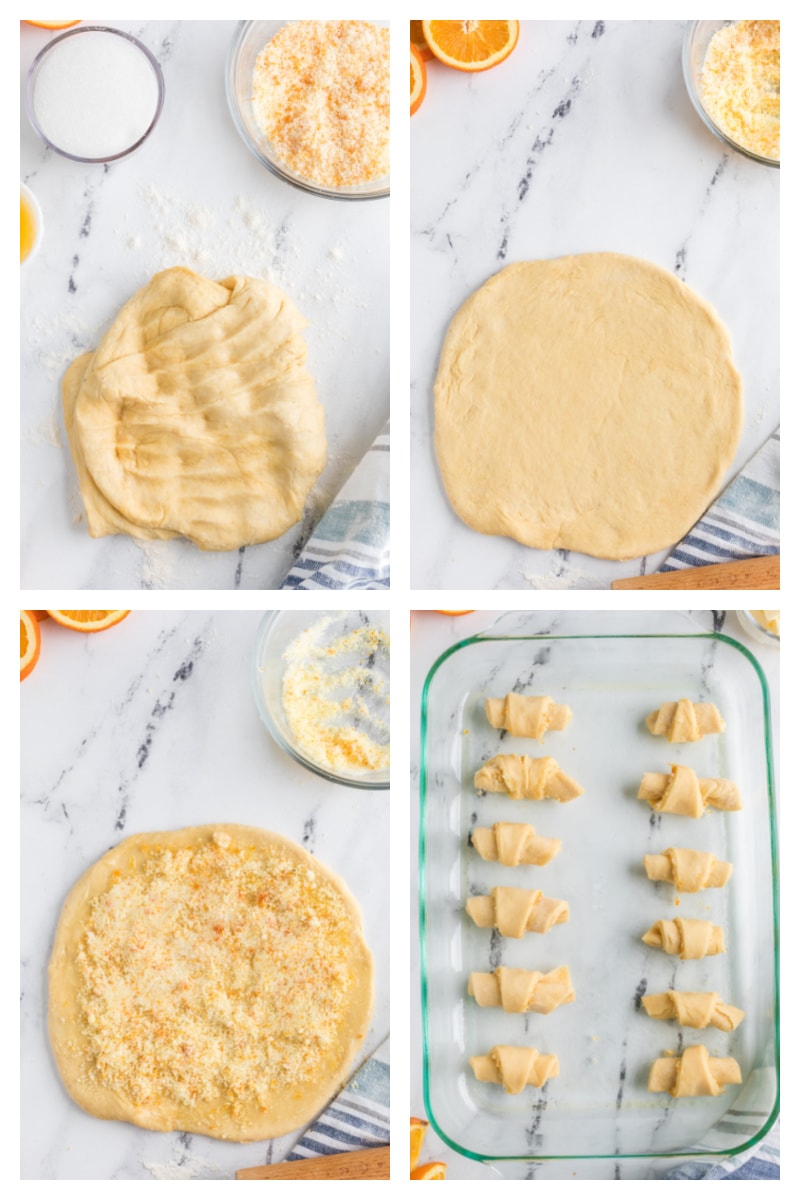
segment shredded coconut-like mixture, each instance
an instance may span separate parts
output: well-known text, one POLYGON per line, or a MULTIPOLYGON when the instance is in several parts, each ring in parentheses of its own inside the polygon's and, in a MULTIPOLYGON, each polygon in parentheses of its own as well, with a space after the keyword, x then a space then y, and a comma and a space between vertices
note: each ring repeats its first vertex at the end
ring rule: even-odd
POLYGON ((766 158, 778 160, 780 156, 780 22, 776 20, 736 21, 721 28, 710 40, 701 75, 701 92, 704 105, 712 119, 729 138, 747 150, 766 158))
POLYGON ((89 1079, 146 1107, 168 1100, 187 1106, 211 1102, 237 1117, 245 1110, 265 1111, 277 1090, 312 1083, 335 1056, 352 986, 352 922, 343 898, 330 881, 278 848, 235 846, 227 834, 215 833, 208 843, 193 849, 153 849, 140 871, 119 874, 110 889, 94 899, 76 963, 80 979, 79 1004, 82 1029, 90 1050, 85 1069, 89 1079))
POLYGON ((298 175, 325 187, 353 186, 380 179, 389 173, 389 30, 366 21, 291 21, 268 42, 256 60, 253 78, 254 115, 279 157, 298 175))
POLYGON ((283 680, 282 700, 285 716, 298 747, 314 762, 336 773, 361 774, 388 769, 390 760, 388 715, 389 695, 388 661, 390 637, 381 629, 369 624, 331 638, 325 635, 337 619, 326 616, 297 638, 285 652, 287 667, 283 680))

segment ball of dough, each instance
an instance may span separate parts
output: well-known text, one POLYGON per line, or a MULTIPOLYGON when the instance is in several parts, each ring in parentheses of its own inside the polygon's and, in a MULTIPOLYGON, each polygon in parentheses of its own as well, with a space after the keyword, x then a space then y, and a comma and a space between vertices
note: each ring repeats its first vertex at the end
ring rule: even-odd
POLYGON ((702 514, 719 490, 739 442, 742 420, 741 379, 733 363, 729 334, 710 306, 671 274, 647 261, 612 253, 596 253, 510 265, 481 286, 456 313, 445 340, 435 386, 436 452, 446 491, 459 517, 479 532, 509 536, 530 547, 567 549, 618 560, 649 554, 675 544, 702 514))
POLYGON ((65 375, 62 389, 66 426, 92 537, 121 532, 142 538, 187 537, 205 550, 228 550, 277 538, 300 519, 306 497, 325 464, 324 414, 305 364, 304 318, 281 290, 264 280, 238 276, 216 283, 181 267, 160 272, 123 307, 95 351, 76 358, 65 375))

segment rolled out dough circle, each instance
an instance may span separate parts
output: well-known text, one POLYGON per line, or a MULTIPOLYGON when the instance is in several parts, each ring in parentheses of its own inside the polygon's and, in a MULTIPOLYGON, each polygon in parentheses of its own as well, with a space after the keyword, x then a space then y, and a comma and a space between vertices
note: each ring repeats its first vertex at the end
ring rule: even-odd
POLYGON ((364 939, 360 908, 342 880, 302 847, 276 833, 248 826, 221 824, 129 836, 95 862, 74 885, 62 909, 50 961, 48 1026, 52 1048, 65 1087, 77 1103, 93 1116, 126 1121, 150 1130, 175 1130, 242 1142, 279 1136, 306 1124, 343 1084, 368 1031, 374 999, 373 959, 364 939))
POLYGON ((589 254, 509 265, 479 288, 455 314, 445 340, 435 386, 436 452, 446 492, 459 517, 479 532, 509 536, 526 545, 542 549, 563 548, 617 561, 648 554, 675 544, 699 518, 716 495, 735 454, 742 426, 742 384, 733 362, 729 334, 712 307, 667 271, 646 261, 613 253, 589 254))

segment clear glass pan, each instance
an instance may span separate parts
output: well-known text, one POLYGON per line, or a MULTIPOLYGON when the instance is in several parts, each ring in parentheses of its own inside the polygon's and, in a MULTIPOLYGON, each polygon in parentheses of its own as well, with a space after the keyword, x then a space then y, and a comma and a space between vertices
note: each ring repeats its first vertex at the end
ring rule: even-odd
POLYGON ((740 643, 718 634, 656 636, 502 637, 492 631, 453 646, 431 669, 423 692, 420 863, 424 1089, 427 1112, 439 1135, 457 1152, 481 1160, 733 1154, 765 1134, 778 1112, 777 855, 768 689, 758 663, 740 643), (476 1005, 466 990, 469 972, 504 965, 549 970, 564 963, 570 968, 577 999, 546 1016, 510 1014, 476 1005), (501 795, 476 796, 471 777, 481 762, 497 753, 551 754, 587 791, 572 803, 513 801, 501 795), (518 941, 476 927, 464 914, 465 900, 501 884, 539 888, 547 895, 570 901, 571 919, 544 936, 529 934, 518 941), (644 771, 668 771, 671 762, 691 765, 699 775, 733 778, 742 790, 743 810, 732 814, 709 810, 701 820, 653 813, 636 795, 644 771), (646 1091, 651 1060, 701 1042, 715 1055, 735 1055, 744 1081, 717 1098, 677 1099, 646 1091), (499 1044, 531 1045, 560 1057, 560 1076, 540 1091, 528 1087, 516 1096, 474 1080, 467 1058, 499 1044), (563 850, 548 866, 510 868, 482 861, 466 842, 471 828, 500 820, 530 821, 540 834, 563 839, 563 850), (484 698, 512 691, 550 695, 573 708, 569 729, 548 735, 544 746, 491 729, 483 712, 484 698), (672 989, 715 991, 748 1014, 733 1035, 649 1019, 637 1002, 642 993, 672 989), (728 887, 679 897, 672 886, 648 881, 641 858, 671 846, 707 849, 735 865, 728 887), (640 939, 654 920, 678 916, 706 918, 724 926, 727 954, 686 963, 645 946, 640 939), (649 734, 643 718, 663 701, 684 697, 715 702, 728 722, 724 734, 676 746, 649 734))

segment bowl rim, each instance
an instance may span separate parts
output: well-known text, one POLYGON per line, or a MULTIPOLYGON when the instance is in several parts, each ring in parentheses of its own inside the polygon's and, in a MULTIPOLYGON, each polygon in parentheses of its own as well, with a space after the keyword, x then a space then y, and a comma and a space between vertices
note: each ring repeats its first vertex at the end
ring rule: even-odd
POLYGON ((141 146, 155 128, 162 112, 165 98, 165 81, 160 65, 151 51, 135 36, 125 31, 104 25, 82 25, 67 30, 50 40, 38 53, 29 67, 26 79, 24 98, 27 116, 38 137, 52 150, 71 161, 96 165, 116 162, 128 156, 141 146), (100 157, 77 156, 61 148, 44 133, 36 116, 34 100, 34 86, 41 64, 55 46, 66 39, 83 34, 96 32, 109 33, 121 37, 137 48, 148 61, 155 75, 158 92, 156 107, 152 119, 143 134, 126 149, 113 155, 100 157))
MULTIPOLYGON (((262 22, 239 20, 230 43, 225 66, 225 90, 229 111, 235 127, 246 147, 255 158, 278 179, 308 194, 334 200, 351 201, 369 201, 388 197, 390 193, 389 175, 385 185, 368 192, 351 192, 326 187, 294 175, 281 165, 278 160, 269 158, 252 139, 244 122, 236 97, 234 82, 236 69, 242 46, 253 26, 262 22)), ((277 22, 282 27, 290 22, 277 22)))
MULTIPOLYGON (((727 146, 736 152, 758 163, 774 168, 780 168, 780 159, 768 158, 748 149, 733 139, 717 125, 704 106, 693 74, 690 52, 693 40, 704 21, 687 21, 684 30, 681 58, 684 83, 692 105, 709 131, 727 146)), ((723 21, 720 27, 731 22, 723 21)))
POLYGON ((44 221, 42 209, 37 197, 28 185, 20 181, 20 191, 21 195, 32 210, 36 221, 36 232, 34 241, 29 252, 21 262, 21 266, 33 259, 39 250, 43 239, 44 221))
MULTIPOLYGON (((273 628, 285 614, 293 615, 300 610, 290 609, 277 609, 264 613, 257 630, 251 670, 251 682, 257 710, 265 727, 277 744, 298 764, 331 783, 363 790, 387 790, 390 786, 390 778, 378 780, 370 778, 335 774, 306 756, 295 746, 286 739, 273 720, 263 697, 261 682, 263 653, 273 628)), ((329 613, 335 610, 319 610, 320 612, 329 613)), ((313 611, 307 610, 310 618, 313 611)))

